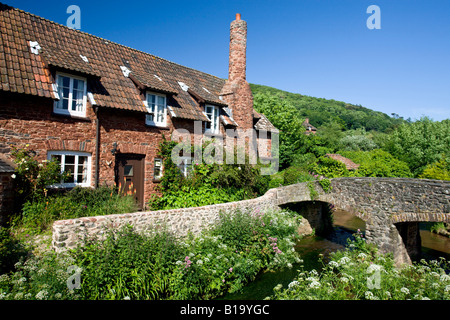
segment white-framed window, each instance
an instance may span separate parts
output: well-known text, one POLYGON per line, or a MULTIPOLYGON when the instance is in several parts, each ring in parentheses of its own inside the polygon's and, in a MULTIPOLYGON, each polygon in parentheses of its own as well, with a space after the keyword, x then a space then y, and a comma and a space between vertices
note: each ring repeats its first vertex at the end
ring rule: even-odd
POLYGON ((61 172, 67 173, 67 177, 59 184, 54 186, 61 187, 69 187, 82 186, 86 187, 90 186, 91 166, 91 154, 89 153, 69 151, 49 151, 47 156, 48 160, 56 160, 60 163, 61 172))
POLYGON ((56 80, 57 92, 59 96, 59 100, 54 102, 54 113, 86 117, 87 88, 87 83, 86 78, 71 75, 62 73, 56 73, 56 80))
POLYGON ((211 105, 206 104, 205 107, 205 113, 210 122, 205 122, 205 133, 211 133, 215 134, 219 133, 219 107, 211 105))
POLYGON ((184 176, 187 177, 192 170, 192 161, 191 157, 180 157, 181 162, 178 165, 178 167, 184 176))
POLYGON ((162 159, 158 158, 155 158, 154 161, 154 178, 155 180, 159 180, 162 178, 163 174, 163 163, 162 159))
POLYGON ((166 127, 167 113, 166 96, 162 94, 153 93, 151 92, 147 92, 146 97, 146 104, 148 112, 146 115, 146 125, 161 126, 166 127))

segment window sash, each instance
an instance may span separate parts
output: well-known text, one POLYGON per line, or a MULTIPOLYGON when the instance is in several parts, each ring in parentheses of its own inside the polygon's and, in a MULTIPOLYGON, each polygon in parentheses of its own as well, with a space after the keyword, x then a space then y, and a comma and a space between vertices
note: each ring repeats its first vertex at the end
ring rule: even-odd
POLYGON ((70 172, 68 179, 66 181, 62 181, 58 184, 54 186, 70 187, 79 185, 82 186, 90 186, 90 165, 91 155, 87 153, 61 152, 56 151, 52 151, 48 153, 48 159, 51 160, 56 159, 60 163, 60 167, 61 173, 66 172, 70 172))
POLYGON ((181 162, 178 166, 178 167, 184 176, 187 177, 192 170, 192 159, 189 157, 180 157, 181 162))
POLYGON ((154 160, 154 179, 161 179, 163 175, 163 172, 162 159, 156 158, 154 160))
POLYGON ((146 123, 150 125, 162 126, 166 126, 167 109, 166 102, 166 96, 153 93, 147 93, 147 109, 148 113, 146 116, 146 123))
POLYGON ((205 105, 205 113, 210 122, 205 122, 205 132, 208 133, 219 133, 219 109, 217 106, 209 105, 205 105))
POLYGON ((60 100, 55 102, 54 107, 54 112, 64 114, 74 115, 85 116, 87 98, 87 83, 86 79, 79 77, 73 76, 66 74, 56 73, 56 80, 57 90, 60 100))

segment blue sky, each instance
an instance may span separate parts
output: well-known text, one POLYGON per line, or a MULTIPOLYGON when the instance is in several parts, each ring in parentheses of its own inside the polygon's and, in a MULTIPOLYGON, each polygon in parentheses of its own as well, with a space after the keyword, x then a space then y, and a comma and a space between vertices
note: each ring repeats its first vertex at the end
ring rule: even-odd
POLYGON ((81 8, 81 30, 94 35, 224 78, 228 77, 229 24, 239 12, 248 23, 247 80, 251 83, 261 84, 296 93, 352 103, 389 114, 396 113, 405 118, 417 119, 424 115, 436 120, 450 119, 450 0, 298 0, 294 1, 276 0, 144 1, 113 1, 59 0, 55 1, 1 0, 10 5, 65 25, 70 14, 66 13, 67 6, 74 4, 81 8), (380 21, 381 29, 367 29, 366 22, 371 15, 365 12, 370 5, 376 5, 381 9, 380 21))

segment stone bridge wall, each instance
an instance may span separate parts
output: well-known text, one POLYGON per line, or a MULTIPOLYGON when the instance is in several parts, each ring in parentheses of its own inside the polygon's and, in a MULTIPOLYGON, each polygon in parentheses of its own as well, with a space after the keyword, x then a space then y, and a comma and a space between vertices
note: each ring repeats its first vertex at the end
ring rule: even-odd
POLYGON ((202 207, 102 216, 56 221, 53 226, 53 246, 57 251, 73 247, 86 235, 98 234, 106 227, 119 227, 126 224, 133 224, 138 231, 150 230, 156 226, 166 224, 169 229, 180 235, 185 235, 189 231, 196 233, 217 220, 220 211, 229 212, 235 209, 262 209, 277 208, 286 204, 313 200, 331 203, 336 207, 354 214, 366 222, 366 237, 368 241, 377 244, 382 251, 393 253, 398 263, 408 263, 410 260, 400 235, 394 224, 399 222, 426 221, 437 221, 450 222, 450 181, 391 178, 339 178, 331 180, 331 190, 325 193, 318 182, 312 182, 317 196, 312 200, 311 183, 301 183, 269 190, 264 196, 255 199, 202 207))
POLYGON ((145 232, 164 227, 178 235, 183 236, 190 232, 197 234, 204 228, 217 221, 220 212, 231 212, 237 209, 244 210, 250 210, 258 208, 264 210, 277 208, 275 204, 276 192, 270 189, 265 195, 255 199, 198 207, 168 210, 164 210, 100 216, 55 221, 53 225, 53 231, 52 246, 58 252, 69 248, 73 248, 85 237, 95 235, 101 235, 106 228, 119 228, 128 224, 134 225, 135 230, 141 232, 145 232))

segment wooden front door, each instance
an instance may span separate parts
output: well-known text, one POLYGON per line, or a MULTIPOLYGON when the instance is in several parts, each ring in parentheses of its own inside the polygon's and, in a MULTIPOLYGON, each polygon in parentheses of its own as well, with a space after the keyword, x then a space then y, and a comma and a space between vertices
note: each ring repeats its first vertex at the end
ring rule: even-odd
POLYGON ((118 190, 123 194, 133 195, 140 209, 143 209, 144 205, 144 163, 145 155, 135 154, 120 154, 122 153, 116 155, 115 176, 117 186, 121 189, 118 190))

